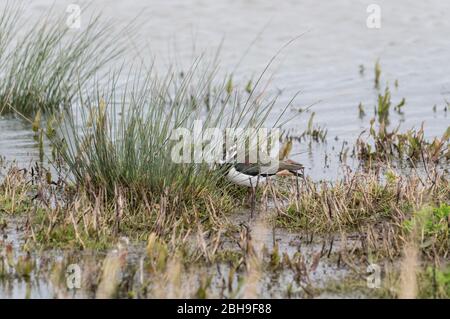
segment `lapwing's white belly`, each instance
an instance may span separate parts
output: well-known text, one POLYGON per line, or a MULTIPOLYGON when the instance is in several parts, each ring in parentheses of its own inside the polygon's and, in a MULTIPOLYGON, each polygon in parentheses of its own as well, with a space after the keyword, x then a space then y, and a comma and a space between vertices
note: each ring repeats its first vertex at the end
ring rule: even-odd
POLYGON ((226 177, 230 181, 235 184, 242 186, 251 187, 255 187, 265 183, 267 179, 266 177, 260 176, 255 176, 247 175, 238 171, 233 167, 229 170, 229 171, 226 177))

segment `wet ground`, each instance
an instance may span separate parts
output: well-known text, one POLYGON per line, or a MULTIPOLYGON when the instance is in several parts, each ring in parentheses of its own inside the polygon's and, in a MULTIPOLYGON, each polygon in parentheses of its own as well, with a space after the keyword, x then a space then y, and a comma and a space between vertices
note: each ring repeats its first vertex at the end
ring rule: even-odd
MULTIPOLYGON (((337 263, 335 254, 341 247, 339 238, 315 239, 288 232, 282 229, 273 228, 269 222, 267 213, 254 212, 254 218, 250 217, 250 211, 242 211, 232 217, 233 223, 239 227, 244 226, 250 232, 251 242, 260 263, 255 275, 258 279, 248 292, 249 288, 241 283, 243 279, 247 280, 248 274, 243 270, 232 272, 229 262, 219 262, 209 266, 195 264, 184 268, 180 274, 180 287, 176 286, 171 282, 163 282, 165 289, 158 289, 161 280, 166 279, 150 272, 143 264, 147 254, 143 245, 128 245, 124 248, 113 248, 106 252, 88 250, 84 251, 34 250, 29 257, 33 265, 33 269, 28 276, 19 276, 17 271, 20 258, 25 258, 23 234, 25 230, 18 227, 20 223, 15 219, 7 219, 7 227, 1 231, 2 238, 1 253, 5 256, 5 246, 11 242, 16 272, 0 279, 0 298, 87 298, 96 296, 96 289, 90 290, 87 281, 94 279, 92 283, 95 288, 102 265, 109 256, 118 256, 122 250, 126 251, 126 261, 118 276, 118 280, 132 285, 132 290, 137 296, 190 298, 196 295, 198 288, 206 278, 211 281, 207 289, 207 298, 253 297, 268 298, 303 298, 307 297, 324 298, 332 297, 327 292, 314 294, 310 291, 325 287, 330 280, 338 281, 350 273, 345 265, 337 263), (286 254, 291 261, 297 260, 305 269, 301 276, 295 269, 283 266, 275 269, 267 268, 267 255, 273 254, 275 250, 280 257, 284 259, 286 254), (81 270, 82 282, 81 289, 67 289, 67 281, 70 275, 67 271, 70 264, 77 264, 81 270), (156 287, 156 292, 143 295, 144 287, 156 287)), ((234 238, 224 242, 226 250, 238 252, 240 250, 234 238)), ((120 297, 127 297, 127 293, 121 292, 120 297)))

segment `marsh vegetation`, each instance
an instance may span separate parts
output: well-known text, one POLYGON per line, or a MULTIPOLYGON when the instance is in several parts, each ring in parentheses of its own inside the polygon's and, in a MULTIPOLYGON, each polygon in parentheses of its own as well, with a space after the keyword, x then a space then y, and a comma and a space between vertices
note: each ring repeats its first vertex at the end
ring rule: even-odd
MULTIPOLYGON (((0 113, 23 120, 36 137, 40 153, 39 160, 26 167, 2 160, 0 164, 0 296, 17 296, 17 290, 25 293, 18 297, 177 298, 241 298, 264 297, 280 298, 345 297, 450 297, 449 232, 450 217, 449 150, 450 128, 444 129, 441 137, 425 139, 424 128, 412 128, 405 132, 390 125, 390 112, 407 113, 406 98, 394 103, 387 83, 382 93, 381 62, 376 61, 374 83, 377 93, 372 120, 353 145, 346 143, 334 159, 342 168, 342 178, 318 181, 311 177, 277 177, 258 189, 249 209, 244 190, 226 180, 223 168, 201 163, 174 163, 170 155, 175 141, 169 139, 173 130, 181 127, 193 130, 195 120, 202 119, 206 128, 261 127, 268 125, 283 128, 290 102, 279 111, 274 107, 278 97, 266 91, 265 70, 254 80, 241 85, 228 76, 223 81, 217 74, 217 60, 195 59, 188 70, 172 69, 164 73, 142 64, 103 71, 123 50, 96 16, 85 30, 72 37, 58 19, 35 25, 22 38, 14 38, 19 11, 9 7, 0 17, 1 59, 0 113), (67 268, 74 264, 82 269, 81 289, 67 287, 67 268), (376 265, 382 269, 380 286, 372 290, 367 284, 369 265, 376 265), (348 155, 355 160, 356 165, 347 163, 348 155)), ((306 110, 294 116, 309 116, 305 130, 297 134, 287 130, 282 136, 287 156, 293 144, 325 144, 328 138, 327 128, 314 124, 315 111, 306 110)), ((362 116, 369 116, 369 109, 361 104, 354 110, 362 116)))

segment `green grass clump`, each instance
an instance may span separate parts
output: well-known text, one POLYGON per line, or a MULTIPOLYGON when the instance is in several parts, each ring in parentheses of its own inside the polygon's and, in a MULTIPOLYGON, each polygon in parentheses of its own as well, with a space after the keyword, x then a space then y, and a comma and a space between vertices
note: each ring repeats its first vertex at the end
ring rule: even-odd
POLYGON ((435 298, 446 299, 450 298, 450 266, 446 265, 448 266, 439 268, 430 266, 424 271, 419 275, 419 297, 424 298, 435 298))
POLYGON ((102 24, 98 16, 93 16, 82 29, 72 30, 66 24, 66 16, 61 16, 53 20, 54 12, 50 12, 43 16, 34 23, 25 23, 22 10, 19 6, 7 4, 0 14, 0 114, 16 112, 26 116, 35 114, 38 110, 47 111, 57 110, 70 103, 80 88, 89 82, 100 69, 104 65, 116 57, 122 51, 117 44, 118 40, 111 36, 112 29, 102 24), (24 23, 29 27, 23 28, 24 23))
MULTIPOLYGON (((121 88, 117 83, 122 74, 112 74, 108 88, 102 89, 99 84, 89 98, 80 98, 80 107, 68 110, 63 121, 58 121, 57 133, 51 140, 67 165, 77 185, 81 185, 86 189, 93 190, 105 189, 111 199, 121 192, 130 208, 141 203, 160 204, 162 198, 172 204, 171 207, 176 211, 184 207, 195 207, 196 214, 205 217, 209 216, 206 211, 212 204, 221 213, 228 210, 233 204, 229 184, 225 181, 223 169, 219 166, 213 167, 206 162, 175 163, 172 157, 174 147, 180 141, 172 139, 174 130, 182 128, 194 133, 194 126, 197 120, 202 120, 203 128, 257 128, 262 126, 275 103, 275 99, 267 99, 263 102, 261 95, 242 93, 235 88, 230 88, 226 81, 216 81, 216 65, 205 64, 203 59, 195 61, 188 72, 178 72, 170 71, 162 77, 152 69, 134 73, 135 80, 129 81, 121 88)), ((201 145, 196 145, 203 149, 209 144, 208 140, 201 145)), ((222 151, 222 145, 210 145, 214 147, 219 147, 222 151)))
POLYGON ((426 207, 416 212, 408 219, 403 222, 403 226, 406 232, 409 233, 416 231, 420 241, 420 247, 423 249, 430 247, 439 252, 446 253, 450 247, 449 245, 450 241, 449 223, 450 217, 450 205, 443 203, 440 206, 432 208, 433 207, 426 207))
POLYGON ((390 91, 388 87, 386 87, 384 95, 380 94, 378 94, 378 98, 377 102, 376 113, 378 117, 380 123, 383 122, 388 123, 389 116, 389 112, 391 105, 391 95, 390 91))
POLYGON ((368 164, 372 162, 386 162, 397 161, 402 162, 406 161, 411 166, 420 161, 426 161, 432 163, 446 163, 450 158, 449 146, 450 138, 450 127, 443 133, 442 137, 435 137, 432 141, 426 140, 423 126, 419 129, 411 129, 402 134, 399 130, 399 126, 389 131, 387 125, 382 121, 377 130, 374 125, 373 119, 369 131, 369 140, 366 136, 358 138, 356 145, 358 158, 368 164))
MULTIPOLYGON (((443 177, 434 184, 427 184, 421 185, 419 177, 413 174, 407 177, 399 176, 392 172, 387 172, 385 176, 380 176, 378 172, 370 171, 365 173, 358 172, 334 183, 323 182, 314 182, 308 179, 302 182, 298 194, 296 187, 292 187, 291 192, 288 196, 289 204, 283 212, 276 217, 278 223, 289 228, 300 228, 320 233, 335 231, 356 229, 363 225, 378 223, 386 219, 395 223, 399 220, 406 220, 404 216, 408 216, 416 209, 420 209, 423 205, 444 203, 450 199, 448 181, 443 177)), ((448 207, 445 203, 433 210, 432 217, 428 220, 429 230, 434 232, 445 226, 448 207)), ((410 222, 404 221, 406 226, 410 222)), ((444 233, 449 231, 444 229, 444 233)))
POLYGON ((391 218, 391 212, 397 205, 397 190, 395 186, 390 184, 384 185, 378 181, 375 175, 355 174, 351 178, 333 183, 323 182, 314 182, 308 179, 302 185, 298 196, 294 192, 289 198, 289 205, 283 213, 278 215, 276 220, 278 225, 293 229, 301 229, 318 233, 335 232, 343 229, 354 230, 365 224, 372 224, 385 218, 391 218))

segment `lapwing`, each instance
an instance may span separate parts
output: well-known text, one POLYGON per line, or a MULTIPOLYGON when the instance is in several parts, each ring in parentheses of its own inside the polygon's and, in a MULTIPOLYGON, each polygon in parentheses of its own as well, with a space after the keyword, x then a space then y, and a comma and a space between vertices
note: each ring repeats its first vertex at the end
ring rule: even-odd
POLYGON ((250 201, 251 213, 250 215, 252 219, 256 204, 256 188, 265 184, 271 176, 278 175, 287 175, 299 177, 303 177, 303 172, 304 168, 302 164, 286 159, 271 165, 263 165, 255 163, 231 163, 225 164, 227 168, 228 172, 225 172, 227 180, 237 185, 246 187, 248 188, 247 201, 250 201))
POLYGON ((256 192, 256 188, 267 183, 268 179, 272 176, 276 175, 281 176, 289 176, 304 177, 304 167, 302 164, 286 158, 291 150, 292 143, 290 140, 279 152, 277 160, 272 160, 269 164, 251 163, 247 161, 243 163, 236 161, 237 150, 233 145, 231 154, 225 150, 225 159, 218 162, 223 170, 227 180, 237 185, 247 187, 249 191, 248 194, 251 199, 251 217, 253 217, 253 212, 255 208, 256 192))
POLYGON ((256 163, 230 163, 229 165, 228 173, 226 173, 226 178, 233 183, 240 186, 255 188, 264 184, 267 182, 268 178, 275 175, 282 176, 291 175, 299 177, 303 177, 303 172, 304 168, 302 164, 296 162, 289 159, 285 159, 269 165, 264 165, 256 163))
POLYGON ((221 166, 225 168, 224 172, 227 179, 231 182, 237 185, 252 188, 256 188, 266 183, 269 178, 274 175, 283 176, 292 176, 303 177, 304 168, 302 164, 286 158, 288 155, 292 146, 292 142, 290 141, 281 148, 278 159, 273 159, 269 164, 253 163, 247 161, 243 163, 236 161, 237 151, 236 146, 233 146, 230 150, 226 152, 225 159, 220 162, 221 166))

